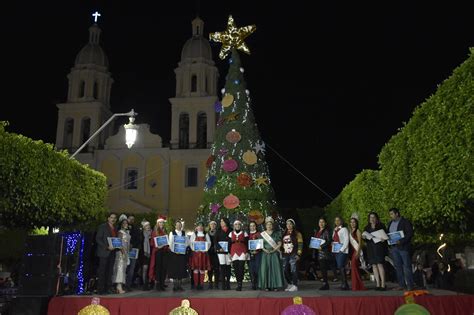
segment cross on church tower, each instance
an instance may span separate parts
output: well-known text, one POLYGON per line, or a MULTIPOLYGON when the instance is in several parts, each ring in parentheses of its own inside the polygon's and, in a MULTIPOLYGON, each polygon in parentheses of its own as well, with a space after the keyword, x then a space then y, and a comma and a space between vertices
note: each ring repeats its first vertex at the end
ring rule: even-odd
POLYGON ((94 17, 94 23, 97 23, 98 19, 99 16, 100 18, 101 14, 96 11, 96 12, 91 15, 94 17))

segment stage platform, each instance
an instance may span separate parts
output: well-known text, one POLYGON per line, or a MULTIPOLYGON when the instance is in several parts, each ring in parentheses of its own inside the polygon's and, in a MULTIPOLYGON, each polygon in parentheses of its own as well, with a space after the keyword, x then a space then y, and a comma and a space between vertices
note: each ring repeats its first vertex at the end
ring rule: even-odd
MULTIPOLYGON (((280 314, 288 306, 293 305, 293 297, 298 296, 302 297, 303 303, 314 310, 317 315, 355 315, 359 314, 368 315, 389 315, 394 314, 395 310, 404 303, 403 291, 374 291, 372 282, 365 283, 369 290, 355 292, 338 290, 338 283, 332 283, 330 291, 319 291, 320 281, 301 281, 298 292, 279 292, 253 291, 247 284, 241 292, 233 290, 207 290, 198 291, 189 289, 189 285, 185 286, 186 291, 177 293, 173 292, 170 285, 167 291, 163 292, 154 291, 141 291, 137 290, 120 295, 119 294, 100 296, 100 304, 104 306, 109 310, 111 315, 143 315, 168 314, 174 308, 180 306, 182 299, 188 299, 191 305, 199 314, 234 315, 280 314)), ((427 308, 432 315, 474 315, 474 295, 457 294, 456 292, 440 290, 428 290, 430 294, 416 297, 416 302, 427 308)), ((76 315, 80 309, 90 304, 94 294, 84 296, 66 296, 53 298, 49 304, 48 315, 76 315)), ((231 284, 234 289, 236 284, 231 284)))

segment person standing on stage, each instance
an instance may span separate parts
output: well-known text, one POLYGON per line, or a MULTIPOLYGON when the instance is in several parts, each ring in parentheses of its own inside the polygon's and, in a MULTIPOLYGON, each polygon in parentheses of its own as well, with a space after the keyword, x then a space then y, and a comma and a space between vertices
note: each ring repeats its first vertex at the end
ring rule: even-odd
POLYGON ((385 240, 374 242, 376 240, 372 237, 364 237, 364 235, 370 234, 377 231, 381 230, 386 231, 384 224, 380 222, 378 214, 375 212, 370 212, 368 216, 368 223, 364 230, 366 233, 362 236, 366 239, 367 251, 367 261, 372 267, 372 268, 376 282, 376 291, 386 291, 386 286, 385 284, 386 280, 385 267, 384 269, 385 258, 387 251, 387 244, 385 240))
POLYGON ((188 244, 188 240, 185 233, 182 229, 183 227, 182 222, 178 220, 175 224, 175 230, 169 233, 169 244, 171 252, 170 254, 168 266, 168 276, 173 279, 173 291, 185 291, 182 287, 182 279, 188 277, 187 266, 187 262, 186 249, 188 244), (184 245, 184 251, 178 251, 179 247, 175 246, 177 244, 184 245))
POLYGON ((337 267, 340 271, 341 283, 341 290, 349 290, 349 288, 346 277, 346 272, 345 267, 347 263, 348 254, 349 250, 349 233, 347 228, 343 226, 343 219, 339 216, 335 218, 335 227, 332 238, 333 240, 333 248, 332 250, 335 255, 337 267), (335 246, 339 246, 339 249, 336 249, 335 246))
MULTIPOLYGON (((135 224, 135 218, 132 214, 127 217, 129 227, 128 228, 131 237, 130 242, 130 249, 135 248, 140 249, 143 242, 142 234, 139 228, 135 224)), ((127 267, 126 286, 126 291, 131 291, 134 284, 134 280, 136 275, 137 259, 130 258, 130 262, 127 267)))
POLYGON ((284 286, 284 279, 279 250, 282 244, 282 239, 280 231, 274 231, 274 221, 272 217, 267 217, 265 220, 265 224, 266 230, 261 233, 261 235, 264 241, 262 257, 258 281, 258 287, 267 291, 272 290, 277 291, 284 286))
POLYGON ((218 255, 216 251, 216 245, 217 221, 209 221, 208 234, 211 241, 211 245, 208 252, 211 264, 211 268, 208 272, 209 290, 214 288, 219 289, 219 262, 218 255))
POLYGON ((389 214, 391 218, 387 228, 390 234, 391 233, 399 231, 403 231, 404 237, 396 242, 396 244, 390 246, 390 254, 392 257, 395 267, 399 286, 393 289, 396 290, 413 290, 414 286, 413 280, 412 265, 410 252, 411 248, 411 240, 413 236, 413 228, 411 222, 403 217, 400 216, 400 211, 396 208, 389 209, 389 214))
POLYGON ((211 241, 209 236, 204 230, 204 226, 202 222, 197 222, 195 232, 191 235, 190 240, 190 247, 193 252, 190 261, 190 268, 193 272, 193 277, 195 286, 197 290, 202 290, 204 282, 205 272, 211 269, 211 265, 209 256, 207 251, 210 247, 211 241), (206 242, 205 250, 196 250, 194 246, 196 242, 206 242))
POLYGON ((114 225, 117 220, 117 213, 110 213, 105 223, 101 224, 98 228, 95 239, 97 246, 96 255, 99 259, 99 267, 97 272, 98 278, 98 293, 102 295, 104 294, 111 293, 110 290, 112 286, 112 277, 113 267, 115 260, 115 251, 113 247, 109 246, 108 237, 117 237, 117 233, 114 225))
POLYGON ((314 237, 321 239, 325 241, 320 247, 317 251, 317 257, 323 278, 324 285, 319 290, 329 290, 328 276, 327 273, 329 266, 332 254, 331 253, 331 240, 330 232, 327 226, 327 222, 325 218, 320 218, 318 224, 320 229, 315 233, 314 237))
MULTIPOLYGON (((258 285, 258 275, 261 262, 262 250, 260 249, 249 251, 250 255, 249 266, 249 271, 252 284, 252 290, 256 290, 258 285)), ((257 230, 257 225, 255 221, 249 221, 249 240, 256 240, 261 238, 260 234, 257 230)))
POLYGON ((148 276, 151 256, 152 250, 150 240, 152 240, 152 231, 150 222, 145 220, 141 222, 142 228, 142 242, 139 253, 140 261, 141 268, 140 268, 143 285, 143 290, 149 290, 149 278, 148 276))
POLYGON ((362 235, 359 229, 359 223, 357 217, 352 217, 350 221, 350 231, 351 231, 349 236, 350 240, 350 245, 352 254, 351 257, 351 286, 353 291, 365 290, 365 287, 359 273, 359 258, 361 253, 362 241, 362 235))
POLYGON ((116 252, 114 266, 113 268, 112 281, 116 286, 116 292, 123 295, 126 291, 122 289, 126 282, 126 271, 129 259, 130 241, 131 238, 128 229, 128 221, 126 215, 122 214, 119 219, 119 230, 116 236, 121 239, 122 244, 122 248, 116 252))
POLYGON ((282 252, 283 260, 283 269, 288 285, 285 291, 293 292, 298 290, 297 284, 298 282, 298 276, 297 263, 300 259, 302 254, 303 248, 303 239, 301 233, 295 229, 295 221, 292 219, 288 219, 286 222, 286 229, 284 233, 283 240, 283 248, 282 252))
POLYGON ((150 281, 155 281, 155 289, 158 291, 164 291, 166 288, 165 282, 168 269, 170 253, 170 249, 169 245, 161 245, 158 248, 155 243, 155 237, 163 237, 167 235, 167 232, 165 228, 165 224, 166 220, 164 216, 159 216, 156 222, 157 222, 151 236, 150 244, 153 249, 151 254, 149 275, 150 281))
POLYGON ((237 219, 234 222, 234 230, 229 233, 229 237, 231 240, 231 245, 230 254, 237 282, 237 286, 236 290, 241 292, 243 283, 245 263, 248 259, 248 248, 247 250, 248 242, 248 233, 242 230, 242 222, 237 219))
POLYGON ((229 253, 231 248, 231 240, 228 234, 232 231, 230 227, 230 223, 228 218, 222 218, 220 222, 220 228, 216 234, 216 250, 218 254, 220 274, 222 282, 222 290, 230 290, 231 262, 231 258, 229 253), (223 245, 227 245, 227 249, 222 246, 223 245))

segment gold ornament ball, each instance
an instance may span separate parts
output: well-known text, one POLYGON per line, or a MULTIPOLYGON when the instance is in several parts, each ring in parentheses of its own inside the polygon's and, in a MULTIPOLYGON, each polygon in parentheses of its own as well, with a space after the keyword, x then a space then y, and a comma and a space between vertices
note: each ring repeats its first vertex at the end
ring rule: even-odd
POLYGON ((255 152, 248 150, 243 155, 243 159, 245 163, 249 165, 253 165, 257 163, 257 154, 256 156, 255 152))
POLYGON ((223 107, 228 107, 233 104, 234 98, 232 94, 225 94, 225 95, 222 99, 221 103, 223 107))

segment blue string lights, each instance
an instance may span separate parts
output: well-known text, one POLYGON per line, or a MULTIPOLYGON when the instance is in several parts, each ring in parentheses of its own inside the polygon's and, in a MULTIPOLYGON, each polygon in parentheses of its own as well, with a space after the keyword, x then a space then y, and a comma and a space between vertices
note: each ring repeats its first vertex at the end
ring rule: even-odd
POLYGON ((65 252, 65 256, 74 255, 79 249, 79 254, 78 265, 77 269, 76 274, 77 283, 76 294, 82 294, 85 292, 84 283, 84 261, 83 257, 84 249, 84 242, 85 244, 84 236, 79 232, 74 232, 70 233, 65 233, 62 235, 65 240, 65 246, 66 244, 65 252), (78 250, 77 246, 80 241, 80 246, 78 250))

